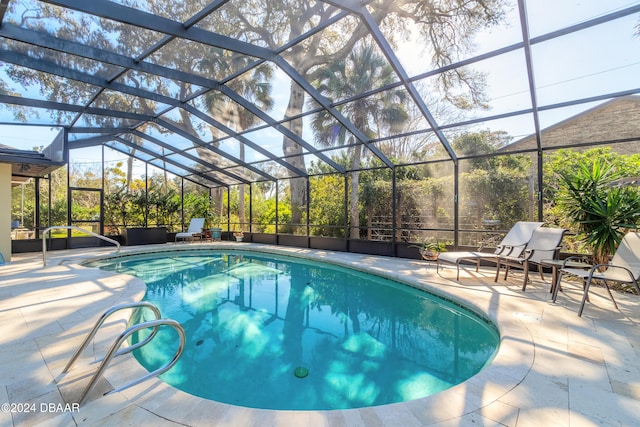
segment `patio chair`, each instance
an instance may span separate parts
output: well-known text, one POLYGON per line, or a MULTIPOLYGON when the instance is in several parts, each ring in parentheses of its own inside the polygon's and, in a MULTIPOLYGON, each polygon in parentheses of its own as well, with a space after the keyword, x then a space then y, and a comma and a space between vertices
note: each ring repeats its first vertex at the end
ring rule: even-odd
POLYGON ((186 232, 182 232, 176 233, 175 241, 176 243, 179 239, 188 240, 192 240, 199 237, 202 241, 202 230, 204 226, 205 218, 191 218, 188 230, 186 232))
POLYGON ((476 251, 460 251, 444 252, 440 253, 437 262, 438 272, 441 263, 455 264, 457 269, 456 280, 459 280, 460 263, 476 262, 476 272, 477 272, 481 261, 486 260, 495 261, 499 255, 520 255, 529 241, 534 231, 544 224, 541 222, 532 222, 518 221, 510 230, 502 240, 493 253, 476 251))
POLYGON ((562 240, 566 230, 560 228, 540 227, 534 231, 525 249, 518 255, 499 255, 496 262, 496 275, 494 281, 497 282, 502 265, 505 267, 505 272, 504 279, 508 279, 508 274, 511 268, 518 268, 524 270, 524 277, 522 291, 525 291, 531 266, 536 265, 542 279, 544 280, 543 270, 540 264, 543 260, 558 259, 562 240))
MULTIPOLYGON (((581 317, 585 304, 588 299, 588 293, 593 279, 602 280, 616 310, 618 310, 618 306, 614 299, 608 284, 608 281, 629 284, 633 284, 639 295, 640 289, 638 282, 640 279, 640 233, 636 232, 630 232, 625 235, 609 263, 593 265, 590 269, 561 268, 559 275, 558 282, 559 284, 564 274, 582 279, 584 295, 577 315, 581 317), (600 271, 602 267, 605 267, 604 271, 600 271)), ((557 291, 560 286, 556 286, 554 290, 552 301, 555 302, 557 297, 557 291)))

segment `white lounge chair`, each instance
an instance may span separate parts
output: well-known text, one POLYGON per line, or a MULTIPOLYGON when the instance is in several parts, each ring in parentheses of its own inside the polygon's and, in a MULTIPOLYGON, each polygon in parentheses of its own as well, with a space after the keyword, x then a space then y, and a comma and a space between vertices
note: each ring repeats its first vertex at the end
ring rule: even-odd
MULTIPOLYGON (((636 232, 630 232, 625 235, 610 262, 606 264, 597 264, 588 269, 561 268, 558 280, 558 285, 561 281, 564 274, 582 279, 584 292, 580 307, 577 315, 581 317, 585 304, 588 299, 588 293, 593 279, 602 280, 611 299, 616 309, 619 309, 614 299, 608 284, 608 281, 622 283, 633 284, 639 295, 640 289, 638 282, 640 281, 640 233, 636 232), (600 271, 602 266, 607 268, 603 271, 600 271)), ((555 287, 552 300, 555 302, 559 285, 555 287)))
POLYGON ((188 230, 186 232, 182 232, 176 233, 175 241, 176 243, 179 239, 188 240, 192 240, 195 238, 200 238, 202 241, 202 230, 204 226, 205 218, 192 218, 190 222, 188 230))
POLYGON ((476 272, 478 270, 481 260, 489 260, 495 262, 499 255, 511 255, 515 256, 520 255, 531 238, 533 232, 544 224, 543 222, 534 222, 518 221, 505 236, 497 247, 494 253, 475 251, 460 251, 444 252, 440 253, 437 262, 438 269, 441 262, 451 264, 455 264, 457 268, 457 273, 456 280, 459 280, 460 263, 476 263, 476 272))
POLYGON ((510 255, 498 255, 496 262, 496 273, 494 281, 497 282, 501 267, 505 266, 505 272, 504 279, 508 279, 508 274, 511 268, 518 268, 524 270, 524 275, 522 291, 525 291, 528 280, 529 271, 532 265, 537 265, 541 278, 544 279, 541 264, 542 260, 556 260, 559 256, 562 240, 564 235, 567 230, 560 228, 540 227, 535 230, 525 248, 520 255, 516 256, 510 255))

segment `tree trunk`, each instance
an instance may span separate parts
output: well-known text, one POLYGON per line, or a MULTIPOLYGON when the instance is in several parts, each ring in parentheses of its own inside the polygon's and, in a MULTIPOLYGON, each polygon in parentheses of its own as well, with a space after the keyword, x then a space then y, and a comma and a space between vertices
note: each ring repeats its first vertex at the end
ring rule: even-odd
MULTIPOLYGON (((291 224, 300 224, 302 221, 302 215, 307 202, 307 188, 305 180, 301 179, 291 179, 289 184, 291 203, 291 224)), ((286 157, 287 162, 306 173, 302 147, 294 141, 285 136, 283 139, 283 152, 286 157)), ((287 117, 297 116, 301 113, 304 105, 304 92, 296 83, 292 81, 290 89, 290 96, 286 114, 287 117)), ((289 130, 301 137, 303 126, 302 119, 296 119, 286 124, 289 130)), ((290 174, 291 178, 296 175, 290 174)))
POLYGON ((355 239, 360 239, 359 220, 359 171, 362 153, 362 145, 356 145, 354 151, 354 155, 352 168, 353 168, 351 183, 350 194, 350 238, 355 239))
POLYGON ((126 185, 126 194, 130 194, 131 188, 133 169, 133 165, 134 157, 136 150, 132 149, 131 153, 128 158, 127 161, 126 185))
POLYGON ((240 184, 239 188, 238 197, 239 197, 238 202, 238 208, 239 224, 240 230, 245 230, 245 203, 244 199, 245 195, 245 184, 240 184))

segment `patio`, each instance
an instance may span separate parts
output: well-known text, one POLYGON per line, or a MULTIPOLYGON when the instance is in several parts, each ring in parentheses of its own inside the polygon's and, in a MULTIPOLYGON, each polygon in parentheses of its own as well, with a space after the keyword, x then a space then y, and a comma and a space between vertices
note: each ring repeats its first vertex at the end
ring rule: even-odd
MULTIPOLYGON (((68 375, 60 377, 62 368, 99 314, 111 305, 142 299, 145 285, 137 279, 82 267, 74 263, 82 258, 109 253, 110 249, 58 251, 50 253, 48 266, 43 269, 41 253, 14 255, 11 263, 0 266, 0 316, 3 326, 0 354, 2 386, 0 400, 4 404, 0 424, 9 426, 60 425, 101 426, 105 425, 336 426, 457 426, 480 425, 533 426, 627 426, 640 424, 637 407, 640 403, 640 314, 636 308, 640 300, 637 295, 616 294, 621 311, 615 311, 603 288, 594 289, 582 319, 576 315, 581 295, 577 284, 565 285, 556 305, 550 302, 549 286, 534 273, 525 293, 521 292, 521 277, 517 272, 507 281, 494 282, 494 269, 482 269, 477 274, 472 266, 461 269, 461 281, 455 282, 455 267, 446 267, 437 274, 434 265, 414 260, 297 248, 242 244, 246 249, 267 250, 285 254, 298 254, 355 266, 367 266, 384 276, 400 277, 414 285, 430 289, 483 311, 499 326, 502 338, 500 351, 491 365, 470 380, 437 395, 409 402, 347 411, 266 411, 221 404, 185 394, 153 379, 121 392, 102 397, 101 393, 139 376, 143 368, 130 356, 117 357, 86 403, 79 407, 64 408, 64 401, 73 402, 91 366, 92 354, 103 355, 113 336, 123 329, 122 322, 128 315, 112 320, 68 375), (26 413, 24 407, 36 409, 26 413)), ((237 243, 219 243, 212 246, 223 247, 237 243)))

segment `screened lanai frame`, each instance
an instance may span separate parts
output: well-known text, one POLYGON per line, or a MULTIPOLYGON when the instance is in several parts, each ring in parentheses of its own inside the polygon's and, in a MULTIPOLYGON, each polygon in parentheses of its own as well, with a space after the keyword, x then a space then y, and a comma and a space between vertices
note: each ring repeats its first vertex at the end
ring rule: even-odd
MULTIPOLYGON (((640 71, 640 48, 617 56, 613 46, 634 38, 640 7, 638 1, 584 2, 582 6, 560 5, 555 2, 514 0, 485 2, 496 16, 486 16, 471 40, 458 33, 440 42, 461 42, 438 61, 414 61, 416 54, 434 53, 433 44, 400 43, 396 29, 429 2, 407 1, 228 1, 150 2, 91 0, 31 1, 1 0, 2 74, 0 124, 23 122, 64 128, 69 150, 105 146, 155 166, 169 164, 171 173, 207 187, 231 189, 271 181, 277 188, 288 187, 291 179, 302 181, 304 220, 290 225, 300 232, 281 231, 275 218, 276 233, 309 235, 313 226, 345 227, 345 238, 349 235, 349 184, 359 169, 365 178, 374 171, 389 170, 389 240, 413 240, 420 234, 401 235, 397 219, 399 204, 398 174, 411 167, 446 164, 453 188, 442 203, 451 214, 451 222, 416 226, 416 231, 435 231, 455 245, 462 243, 459 232, 467 227, 458 176, 468 163, 490 156, 532 155, 534 172, 528 216, 532 219, 542 218, 543 153, 561 148, 636 143, 640 135, 611 136, 547 145, 543 130, 604 103, 638 94, 640 86, 622 72, 640 71), (392 70, 390 80, 369 86, 362 92, 329 97, 316 82, 305 79, 304 57, 297 53, 318 36, 317 54, 338 55, 344 48, 365 45, 341 43, 344 29, 353 29, 392 70), (283 92, 293 83, 306 100, 297 111, 287 112, 285 100, 268 109, 239 90, 239 80, 268 63, 283 92), (360 102, 382 98, 386 94, 403 97, 410 122, 418 124, 408 129, 377 127, 375 136, 364 123, 357 124, 349 114, 360 102), (489 109, 460 110, 454 101, 475 96, 456 81, 447 96, 425 97, 424 88, 432 88, 447 73, 469 73, 486 69, 487 82, 503 91, 476 102, 489 105, 489 109), (310 211, 314 199, 309 195, 314 177, 336 175, 342 179, 344 224, 313 224, 310 211), (490 152, 466 151, 453 142, 466 129, 478 129, 498 123, 503 123, 513 142, 490 152), (225 115, 206 112, 207 93, 219 104, 232 105, 236 113, 251 117, 251 125, 243 130, 225 115), (313 15, 298 34, 286 38, 278 30, 288 9, 313 15), (331 119, 336 130, 331 147, 320 144, 310 122, 325 115, 331 119), (402 158, 394 150, 407 139, 423 145, 422 155, 402 158), (355 147, 362 147, 367 163, 355 168, 340 159, 353 153, 355 147), (190 52, 209 51, 216 61, 188 62, 190 52), (265 16, 277 17, 266 26, 269 36, 249 26, 265 16), (63 11, 78 33, 67 31, 54 15, 63 11), (54 81, 44 92, 23 76, 54 81), (73 81, 74 98, 63 99, 67 81, 73 81), (235 11, 259 11, 233 21, 235 11), (130 44, 121 43, 114 37, 134 34, 130 44), (44 8, 52 8, 54 14, 43 20, 32 18, 46 13, 44 8), (579 54, 586 45, 596 46, 593 53, 579 54), (568 87, 583 79, 592 80, 576 88, 568 87), (571 67, 570 61, 579 62, 584 71, 571 67), (528 137, 534 144, 517 144, 528 137), (553 80, 554 73, 562 74, 562 80, 553 80), (549 116, 562 110, 561 119, 549 116), (243 155, 233 147, 245 146, 243 155)), ((463 17, 442 23, 463 29, 463 17)))

